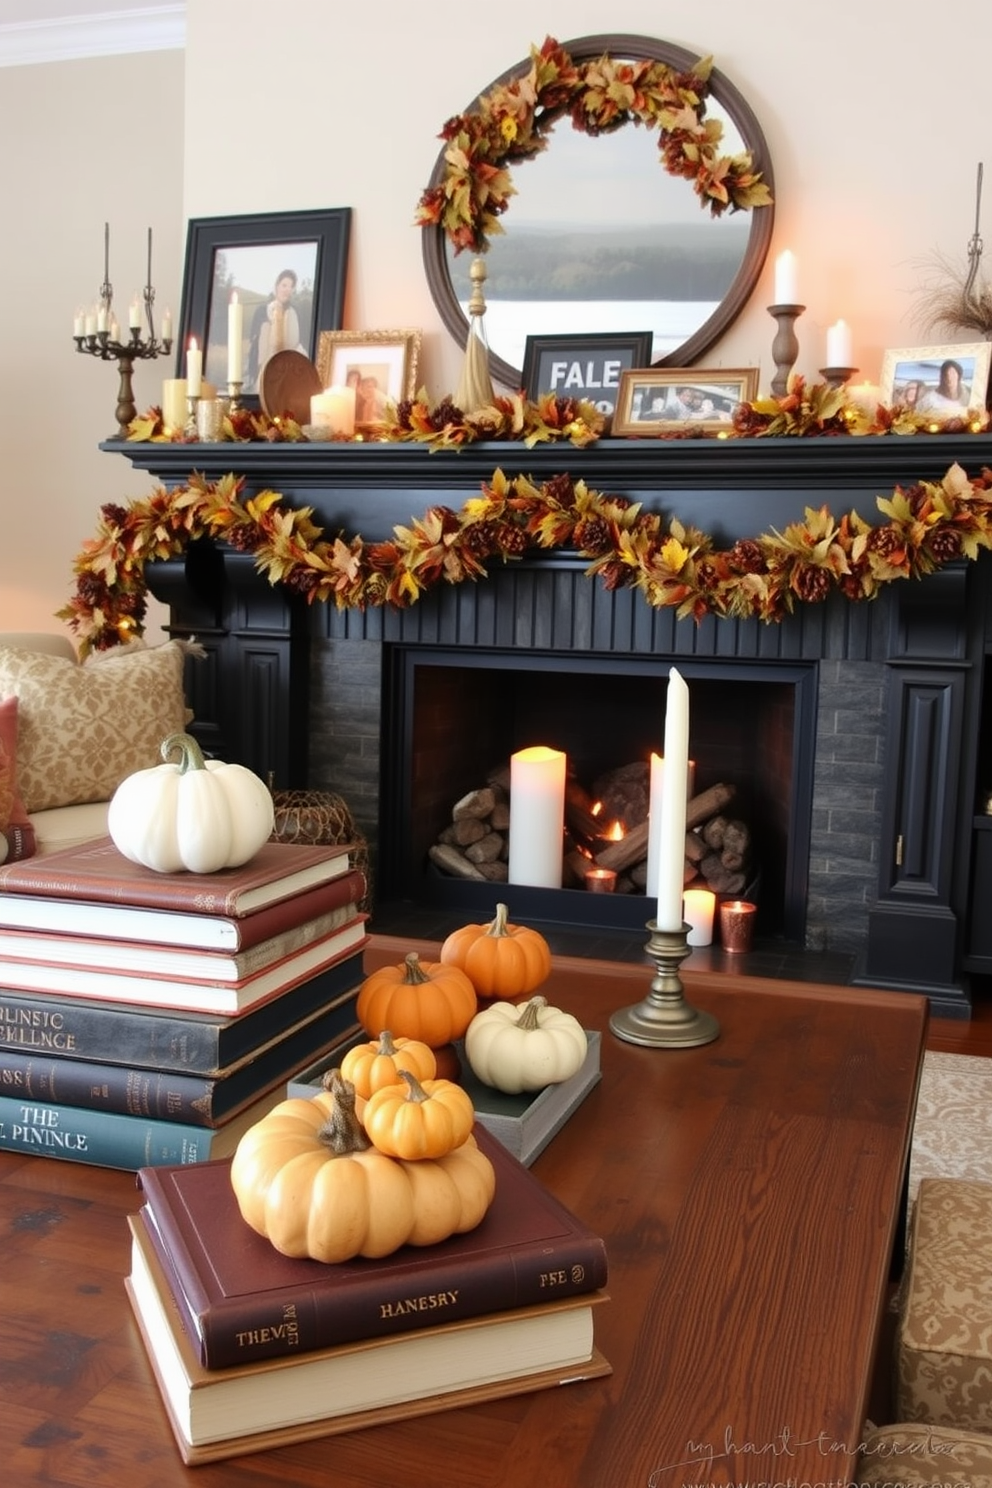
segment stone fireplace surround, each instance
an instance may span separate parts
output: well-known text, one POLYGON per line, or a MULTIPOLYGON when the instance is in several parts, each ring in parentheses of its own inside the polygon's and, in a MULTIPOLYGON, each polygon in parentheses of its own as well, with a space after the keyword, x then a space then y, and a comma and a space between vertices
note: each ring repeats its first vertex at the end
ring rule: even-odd
MULTIPOLYGON (((975 895, 992 881, 992 833, 980 831, 985 655, 990 650, 989 563, 957 564, 921 582, 890 585, 873 603, 801 606, 780 625, 717 620, 679 621, 628 590, 609 595, 573 555, 543 554, 492 571, 487 582, 437 589, 407 611, 338 612, 332 605, 307 606, 260 581, 248 556, 198 543, 183 560, 150 568, 152 592, 171 606, 171 633, 196 635, 208 650, 208 664, 190 672, 193 703, 203 743, 285 784, 339 790, 378 847, 383 883, 396 890, 406 881, 404 787, 387 749, 408 699, 394 680, 411 658, 438 646, 454 657, 520 656, 556 668, 556 659, 666 674, 673 663, 693 678, 789 679, 797 704, 781 934, 808 947, 856 953, 859 981, 928 993, 935 1011, 968 1016, 970 972, 992 972, 975 895)), ((992 454, 988 436, 602 442, 589 448, 480 445, 441 455, 416 446, 197 446, 153 445, 106 443, 167 484, 186 479, 193 467, 213 479, 235 468, 252 489, 279 489, 291 505, 310 505, 326 529, 378 539, 436 502, 458 507, 497 467, 541 481, 564 470, 599 490, 621 492, 712 533, 721 544, 789 524, 809 506, 876 517, 875 498, 919 479, 938 479, 955 460, 976 473, 992 454)))

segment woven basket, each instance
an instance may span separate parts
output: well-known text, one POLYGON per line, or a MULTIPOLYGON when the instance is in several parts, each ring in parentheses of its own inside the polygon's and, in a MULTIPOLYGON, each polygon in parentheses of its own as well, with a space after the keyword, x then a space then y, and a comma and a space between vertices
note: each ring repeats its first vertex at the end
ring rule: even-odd
POLYGON ((331 792, 304 790, 273 791, 274 821, 272 839, 286 843, 327 844, 355 843, 351 862, 365 874, 368 887, 360 908, 370 912, 372 896, 371 863, 366 839, 356 826, 351 810, 341 796, 331 792))

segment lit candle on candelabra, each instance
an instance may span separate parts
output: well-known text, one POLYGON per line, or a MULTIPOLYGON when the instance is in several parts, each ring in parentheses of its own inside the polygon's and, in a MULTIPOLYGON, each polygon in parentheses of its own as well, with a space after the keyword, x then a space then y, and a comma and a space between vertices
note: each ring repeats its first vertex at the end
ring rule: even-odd
POLYGON ((130 303, 128 320, 131 331, 140 330, 141 318, 141 304, 139 296, 136 292, 130 303))
POLYGON ((664 741, 664 782, 660 815, 659 872, 657 926, 660 931, 678 931, 682 925, 688 762, 689 707, 687 685, 678 670, 672 667, 669 674, 664 741))
POLYGON ((508 879, 510 883, 556 888, 561 888, 566 767, 566 754, 544 746, 534 746, 511 755, 510 808, 508 879))
POLYGON ((231 294, 228 309, 228 384, 241 384, 243 380, 243 308, 236 291, 231 294))
POLYGON ((167 308, 163 315, 162 326, 162 335, 163 341, 171 341, 173 328, 172 323, 171 311, 167 308))

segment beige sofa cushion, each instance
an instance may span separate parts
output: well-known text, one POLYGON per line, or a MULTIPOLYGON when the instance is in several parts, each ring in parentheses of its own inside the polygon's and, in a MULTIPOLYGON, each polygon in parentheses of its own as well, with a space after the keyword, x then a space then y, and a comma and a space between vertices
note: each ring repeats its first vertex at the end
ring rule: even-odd
POLYGON ((63 655, 49 655, 15 646, 0 646, 0 697, 15 695, 18 699, 17 783, 26 809, 31 814, 53 808, 109 799, 122 779, 135 771, 160 763, 159 745, 168 734, 185 729, 187 716, 182 685, 186 646, 172 640, 158 647, 105 653, 82 664, 63 655))
POLYGON ((992 1437, 951 1428, 907 1423, 897 1423, 868 1430, 862 1446, 855 1482, 858 1488, 992 1488, 992 1437))
POLYGON ((908 1269, 902 1287, 896 1343, 896 1415, 900 1419, 992 1433, 992 1184, 963 1179, 930 1178, 921 1180, 914 1209, 908 1269))

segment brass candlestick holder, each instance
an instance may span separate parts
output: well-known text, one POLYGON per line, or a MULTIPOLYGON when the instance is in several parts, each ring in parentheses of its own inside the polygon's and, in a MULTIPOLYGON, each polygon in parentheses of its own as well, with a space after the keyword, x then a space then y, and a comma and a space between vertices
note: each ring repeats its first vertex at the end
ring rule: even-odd
POLYGON ((187 395, 187 417, 184 429, 184 437, 191 439, 198 438, 198 408, 200 400, 199 395, 187 395))
POLYGON ((686 1002, 678 968, 690 953, 687 936, 691 927, 685 923, 677 931, 661 931, 653 920, 646 925, 650 937, 645 949, 658 968, 649 993, 641 1002, 614 1013, 610 1019, 610 1030, 624 1041, 644 1046, 664 1048, 688 1048, 706 1044, 716 1039, 720 1032, 719 1022, 710 1014, 694 1008, 686 1002))
MULTIPOLYGON (((171 337, 160 340, 155 337, 153 318, 154 291, 149 284, 144 291, 144 303, 149 332, 148 340, 142 340, 140 327, 131 327, 128 342, 111 339, 109 330, 89 333, 74 336, 77 352, 94 356, 104 361, 114 360, 118 363, 119 383, 116 409, 117 429, 112 438, 127 439, 130 422, 135 418, 137 410, 133 394, 132 377, 135 361, 150 360, 169 353, 173 344, 171 337)), ((105 280, 101 287, 100 298, 109 322, 112 297, 112 286, 105 280)))
POLYGON ((795 303, 768 306, 768 312, 777 322, 777 329, 772 345, 772 354, 776 367, 776 374, 771 385, 775 397, 784 397, 788 391, 789 377, 798 357, 799 345, 795 330, 795 323, 806 307, 795 303))
POLYGON ((240 399, 243 386, 243 381, 232 381, 228 383, 227 400, 227 413, 232 414, 239 411, 241 407, 240 399))

